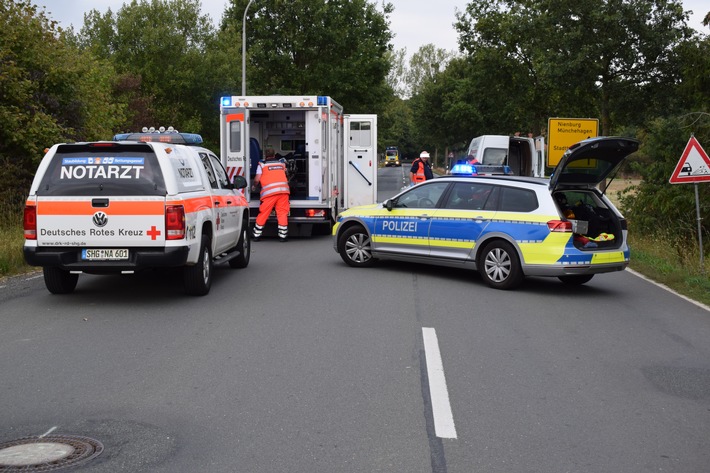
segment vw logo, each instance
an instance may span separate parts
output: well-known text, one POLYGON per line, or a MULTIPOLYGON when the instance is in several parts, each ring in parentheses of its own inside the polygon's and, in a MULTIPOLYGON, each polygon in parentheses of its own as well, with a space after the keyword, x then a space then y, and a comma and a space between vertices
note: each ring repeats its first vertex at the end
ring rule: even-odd
POLYGON ((94 225, 98 227, 103 227, 108 223, 108 219, 107 215, 103 212, 96 212, 93 216, 92 220, 93 220, 94 225))

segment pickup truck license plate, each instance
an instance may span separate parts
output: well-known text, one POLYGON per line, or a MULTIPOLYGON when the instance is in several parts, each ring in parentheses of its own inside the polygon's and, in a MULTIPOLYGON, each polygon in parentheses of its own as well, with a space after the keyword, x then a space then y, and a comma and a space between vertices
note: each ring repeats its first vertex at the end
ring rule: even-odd
POLYGON ((82 260, 92 261, 111 260, 127 260, 129 256, 129 252, 128 249, 82 249, 82 260))

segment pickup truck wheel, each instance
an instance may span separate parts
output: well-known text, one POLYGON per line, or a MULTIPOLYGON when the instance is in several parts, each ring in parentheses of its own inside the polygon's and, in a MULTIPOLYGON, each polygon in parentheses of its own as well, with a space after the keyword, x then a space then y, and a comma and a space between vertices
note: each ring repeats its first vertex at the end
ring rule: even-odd
POLYGON ((185 290, 187 294, 199 296, 208 294, 210 290, 212 279, 212 257, 209 238, 207 235, 202 235, 201 242, 200 253, 199 258, 195 265, 185 267, 183 272, 185 290))
POLYGON ((231 268, 239 269, 247 267, 249 263, 251 250, 250 236, 248 228, 248 225, 242 225, 242 233, 235 249, 240 253, 238 256, 228 261, 231 268))
POLYGON ((67 294, 73 292, 78 282, 78 274, 73 274, 68 271, 55 267, 44 267, 43 270, 45 284, 50 293, 55 294, 67 294))
POLYGON ((588 275, 575 275, 559 276, 558 279, 567 285, 582 285, 589 281, 594 277, 593 273, 588 275))
POLYGON ((345 263, 354 267, 368 267, 374 264, 375 260, 372 256, 372 251, 371 240, 365 229, 360 226, 354 226, 347 229, 340 237, 338 241, 338 252, 345 263))
POLYGON ((505 290, 517 287, 523 281, 523 275, 520 263, 516 252, 512 245, 504 241, 494 241, 485 246, 480 255, 480 260, 478 266, 481 276, 490 287, 505 290))

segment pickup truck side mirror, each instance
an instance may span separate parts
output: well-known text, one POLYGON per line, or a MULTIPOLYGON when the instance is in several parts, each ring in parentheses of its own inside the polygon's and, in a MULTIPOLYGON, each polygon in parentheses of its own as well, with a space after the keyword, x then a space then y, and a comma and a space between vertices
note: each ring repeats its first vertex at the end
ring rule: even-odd
POLYGON ((236 189, 242 189, 247 187, 247 182, 244 176, 238 175, 236 176, 235 176, 233 180, 233 184, 236 189))

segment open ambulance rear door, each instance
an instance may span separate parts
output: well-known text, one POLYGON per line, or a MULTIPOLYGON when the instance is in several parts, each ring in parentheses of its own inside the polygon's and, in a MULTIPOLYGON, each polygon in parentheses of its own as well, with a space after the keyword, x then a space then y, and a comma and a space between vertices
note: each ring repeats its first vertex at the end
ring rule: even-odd
POLYGON ((343 170, 344 174, 343 191, 343 208, 345 209, 356 206, 376 203, 377 195, 377 115, 369 114, 346 115, 344 117, 345 148, 344 153, 345 162, 343 170))
POLYGON ((250 201, 250 192, 248 191, 251 186, 249 167, 249 145, 250 141, 249 136, 249 110, 245 108, 233 107, 228 107, 223 103, 220 120, 220 158, 228 174, 229 180, 231 183, 236 175, 240 175, 245 177, 248 183, 245 194, 247 201, 250 201))

